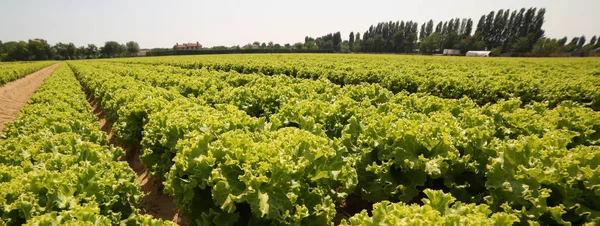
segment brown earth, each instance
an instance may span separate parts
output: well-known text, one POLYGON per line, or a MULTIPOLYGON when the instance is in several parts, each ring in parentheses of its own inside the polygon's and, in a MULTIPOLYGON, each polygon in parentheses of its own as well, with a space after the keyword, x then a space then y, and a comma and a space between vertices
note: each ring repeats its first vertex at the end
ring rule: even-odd
MULTIPOLYGON (((138 207, 144 214, 148 214, 160 219, 173 221, 183 226, 184 222, 179 215, 179 211, 174 202, 173 198, 163 193, 162 191, 164 187, 159 179, 150 175, 146 168, 141 163, 139 158, 140 154, 140 148, 135 146, 133 147, 124 147, 117 142, 112 131, 112 125, 104 118, 105 114, 103 111, 90 95, 86 95, 88 100, 94 111, 94 113, 98 118, 101 129, 108 134, 110 143, 115 146, 120 147, 126 151, 126 156, 122 156, 120 160, 127 161, 132 169, 136 172, 137 176, 136 180, 139 184, 144 195, 138 207)), ((0 87, 0 133, 6 123, 15 120, 20 109, 26 105, 33 92, 39 88, 46 77, 50 75, 59 65, 58 63, 19 79, 8 83, 0 87)))
POLYGON ((139 185, 144 195, 140 203, 137 207, 142 211, 142 214, 147 214, 151 215, 155 218, 159 218, 165 220, 170 220, 184 226, 185 222, 179 215, 179 211, 172 197, 163 193, 164 186, 159 178, 150 175, 146 168, 140 161, 140 146, 125 146, 120 144, 115 138, 112 128, 112 124, 106 120, 104 112, 98 104, 88 92, 86 91, 87 99, 94 111, 93 111, 99 120, 99 124, 102 130, 108 134, 110 143, 115 146, 120 147, 126 151, 126 155, 120 158, 121 161, 127 161, 129 165, 137 175, 136 181, 139 185))
POLYGON ((1 134, 5 124, 16 119, 17 116, 20 109, 25 106, 33 93, 36 90, 40 87, 46 77, 50 75, 59 65, 58 63, 26 76, 20 79, 7 83, 0 87, 0 132, 1 134))

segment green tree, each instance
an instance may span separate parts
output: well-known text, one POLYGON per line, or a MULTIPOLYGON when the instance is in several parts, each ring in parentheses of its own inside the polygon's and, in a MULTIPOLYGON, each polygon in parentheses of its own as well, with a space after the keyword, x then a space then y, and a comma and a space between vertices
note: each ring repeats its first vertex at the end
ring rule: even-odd
POLYGON ((468 37, 471 36, 472 31, 473 27, 473 21, 471 19, 467 19, 465 26, 465 28, 463 32, 463 35, 468 37))
POLYGON ((515 42, 519 37, 522 37, 521 31, 522 33, 522 27, 525 27, 523 23, 524 23, 524 19, 526 10, 525 8, 522 8, 516 15, 513 22, 513 26, 509 29, 511 29, 511 44, 515 42))
POLYGON ((3 61, 21 61, 28 60, 28 59, 30 55, 27 42, 21 41, 19 42, 6 42, 4 45, 6 52, 4 56, 3 61))
POLYGON ((570 44, 565 45, 562 49, 563 52, 572 52, 577 50, 577 44, 579 41, 579 37, 575 37, 568 43, 570 44))
POLYGON ((28 58, 31 60, 46 60, 51 58, 52 57, 52 53, 51 48, 47 41, 42 39, 30 39, 27 44, 27 48, 29 51, 30 56, 28 58))
POLYGON ((459 49, 463 53, 465 53, 470 50, 483 50, 487 47, 485 47, 485 43, 482 41, 475 35, 475 36, 466 37, 461 40, 456 44, 455 48, 459 49))
POLYGON ((218 46, 214 46, 209 49, 213 50, 225 50, 230 49, 226 46, 220 45, 218 46))
MULTIPOLYGON (((515 45, 520 47, 519 53, 523 51, 530 52, 537 40, 544 36, 544 30, 542 29, 546 10, 543 8, 540 9, 532 8, 527 9, 523 8, 520 11, 500 10, 497 13, 493 11, 486 15, 482 15, 480 19, 475 33, 480 40, 485 42, 488 49, 499 47, 501 52, 507 51, 515 45), (525 45, 523 37, 525 37, 529 43, 528 46, 525 45)), ((465 24, 465 31, 467 29, 465 24)))
POLYGON ((68 43, 66 47, 66 51, 68 59, 75 59, 77 48, 73 43, 68 43))
POLYGON ((126 56, 128 55, 127 50, 127 46, 124 44, 120 44, 119 51, 119 52, 118 56, 121 57, 126 56))
POLYGON ((397 52, 401 52, 404 51, 404 32, 400 31, 399 31, 395 33, 394 33, 392 38, 394 47, 397 52))
POLYGON ((61 43, 63 42, 58 42, 52 47, 54 52, 55 52, 55 59, 60 60, 68 59, 67 58, 67 44, 61 43))
POLYGON ((351 49, 350 48, 349 41, 345 40, 341 43, 341 52, 345 53, 349 53, 351 49))
POLYGON ((577 44, 578 48, 582 48, 585 44, 586 43, 586 39, 585 36, 581 36, 578 41, 577 44))
POLYGON ((363 41, 357 40, 356 42, 355 40, 352 51, 355 52, 360 52, 362 51, 361 42, 363 41))
POLYGON ((362 43, 361 45, 362 39, 361 41, 361 36, 360 32, 357 32, 355 36, 355 39, 352 50, 354 52, 360 52, 362 51, 361 47, 362 49, 362 43))
POLYGON ((303 49, 303 43, 299 42, 298 42, 294 44, 293 47, 293 48, 297 50, 302 49, 303 49))
POLYGON ((540 38, 534 45, 532 51, 532 53, 546 56, 557 52, 560 50, 560 46, 557 40, 556 39, 540 38))
POLYGON ((488 44, 489 48, 494 48, 500 46, 501 43, 503 38, 502 34, 505 27, 505 23, 506 21, 504 18, 504 10, 500 9, 493 20, 493 22, 490 28, 489 33, 489 42, 488 44))
POLYGON ((304 43, 303 48, 306 49, 318 49, 318 46, 316 45, 314 40, 308 40, 308 41, 304 43))
POLYGON ((76 57, 79 59, 83 59, 87 58, 87 51, 85 46, 81 46, 76 49, 76 57))
POLYGON ((139 44, 138 43, 133 41, 130 41, 125 44, 126 48, 126 51, 129 56, 136 56, 140 50, 139 44))
POLYGON ((485 22, 486 16, 484 15, 482 15, 479 20, 476 29, 475 34, 477 34, 480 39, 483 40, 483 38, 482 36, 484 32, 486 24, 485 22))
POLYGON ((342 41, 341 34, 339 31, 333 34, 333 41, 332 39, 333 47, 334 51, 341 51, 341 45, 342 41))
POLYGON ((382 35, 380 34, 378 34, 374 36, 373 41, 373 46, 371 51, 374 52, 381 52, 383 48, 382 48, 385 41, 384 40, 382 35))
POLYGON ((35 39, 31 40, 31 38, 28 42, 28 50, 30 54, 29 59, 32 60, 47 60, 52 58, 52 54, 51 47, 47 42, 46 40, 40 39, 35 39))
POLYGON ((405 43, 404 52, 412 52, 415 46, 417 39, 417 34, 415 33, 411 33, 404 39, 405 43))
POLYGON ((76 46, 72 43, 67 43, 69 44, 58 42, 60 43, 58 43, 52 47, 56 53, 55 58, 55 59, 64 60, 75 59, 76 54, 77 50, 76 46))
POLYGON ((585 52, 590 52, 590 51, 594 50, 597 40, 597 37, 595 36, 593 36, 590 40, 590 42, 582 47, 582 50, 585 52))
POLYGON ((419 34, 419 40, 422 41, 426 36, 426 23, 423 23, 421 26, 419 34))
POLYGON ((441 39, 439 34, 435 32, 434 33, 428 36, 421 41, 420 46, 420 51, 424 53, 432 53, 436 51, 441 45, 441 39))
POLYGON ((493 23, 495 16, 495 12, 491 11, 487 16, 485 20, 485 26, 481 36, 484 42, 486 43, 486 47, 489 49, 493 48, 493 43, 494 29, 493 25, 495 24, 493 23))
POLYGON ((559 44, 559 46, 563 47, 566 43, 568 39, 567 38, 566 36, 562 38, 558 40, 557 39, 557 43, 559 44))
POLYGON ((518 53, 525 53, 529 51, 530 45, 530 40, 527 38, 529 37, 522 37, 518 39, 517 40, 512 46, 513 50, 518 53))
POLYGON ((436 26, 434 33, 436 33, 441 34, 443 29, 443 22, 440 21, 436 26))
POLYGON ((425 28, 425 37, 427 37, 433 33, 433 24, 434 24, 433 20, 429 20, 427 23, 426 27, 425 28))
POLYGON ((93 44, 88 44, 86 48, 86 54, 87 58, 97 58, 99 55, 100 54, 97 46, 93 44))
POLYGON ((104 46, 100 48, 100 53, 101 53, 103 57, 108 58, 119 57, 122 52, 122 48, 120 44, 118 42, 114 41, 107 41, 104 46))
POLYGON ((0 61, 3 61, 3 58, 7 57, 5 56, 6 54, 6 50, 5 46, 1 40, 0 43, 0 61))
POLYGON ((530 32, 531 34, 532 32, 533 36, 532 44, 536 42, 539 39, 543 37, 545 33, 543 29, 542 29, 545 19, 545 12, 546 12, 545 8, 542 8, 538 10, 532 25, 532 29, 531 27, 530 32))
POLYGON ((349 40, 348 42, 350 50, 352 50, 354 45, 355 40, 354 33, 355 32, 351 32, 349 35, 349 40))

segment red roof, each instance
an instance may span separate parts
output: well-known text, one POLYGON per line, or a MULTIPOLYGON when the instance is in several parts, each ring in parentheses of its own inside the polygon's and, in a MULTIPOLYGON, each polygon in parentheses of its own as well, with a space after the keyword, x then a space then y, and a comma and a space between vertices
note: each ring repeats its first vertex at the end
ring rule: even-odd
POLYGON ((176 48, 182 48, 197 47, 202 48, 202 45, 198 42, 196 43, 184 43, 180 44, 176 43, 177 44, 173 47, 176 48))

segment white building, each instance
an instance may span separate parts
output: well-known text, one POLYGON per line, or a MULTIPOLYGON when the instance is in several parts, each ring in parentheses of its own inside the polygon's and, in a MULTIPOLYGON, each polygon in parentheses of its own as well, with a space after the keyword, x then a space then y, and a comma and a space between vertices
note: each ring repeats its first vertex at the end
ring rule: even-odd
POLYGON ((443 55, 457 56, 460 55, 460 50, 458 49, 444 49, 443 51, 443 55))
POLYGON ((466 56, 483 57, 489 57, 491 53, 491 51, 468 51, 466 54, 466 56))
POLYGON ((146 56, 148 51, 150 50, 146 49, 141 49, 138 53, 137 55, 140 56, 146 56))

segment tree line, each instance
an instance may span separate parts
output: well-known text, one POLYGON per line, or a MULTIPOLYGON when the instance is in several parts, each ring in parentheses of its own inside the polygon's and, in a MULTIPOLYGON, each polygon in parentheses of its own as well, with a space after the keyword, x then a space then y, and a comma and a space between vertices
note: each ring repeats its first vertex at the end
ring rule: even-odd
MULTIPOLYGON (((555 39, 545 37, 543 28, 546 11, 544 8, 523 8, 515 11, 501 9, 485 14, 480 17, 475 28, 473 19, 467 18, 456 18, 435 23, 432 19, 421 24, 413 21, 382 22, 371 26, 364 32, 350 32, 348 39, 343 40, 340 32, 334 32, 315 38, 306 36, 303 42, 281 45, 273 42, 263 43, 256 41, 243 46, 216 46, 204 49, 217 51, 246 50, 287 50, 299 52, 327 52, 331 51, 338 52, 393 53, 418 53, 429 54, 440 53, 445 49, 459 49, 463 54, 470 50, 489 50, 494 55, 506 54, 511 55, 535 55, 539 56, 562 55, 566 53, 573 55, 600 55, 600 39, 595 35, 588 41, 585 36, 571 38, 569 43, 567 37, 555 39)), ((58 43, 52 46, 42 39, 34 39, 27 42, 23 41, 0 43, 0 61, 67 59, 85 59, 136 56, 139 51, 139 45, 133 41, 123 44, 113 41, 108 41, 102 47, 98 47, 93 44, 77 47, 72 43, 58 43)), ((157 48, 149 52, 168 52, 174 50, 157 48)))
POLYGON ((459 49, 463 54, 470 50, 489 50, 494 55, 506 54, 519 56, 528 54, 541 56, 558 55, 565 53, 572 55, 600 54, 600 41, 597 36, 593 36, 588 43, 585 36, 573 37, 569 43, 567 37, 556 39, 547 38, 543 29, 546 8, 531 8, 517 10, 503 9, 490 12, 481 16, 476 25, 471 18, 456 18, 435 23, 432 19, 421 24, 413 21, 382 22, 371 26, 361 34, 360 32, 350 32, 348 39, 343 40, 340 31, 314 38, 306 35, 303 42, 281 45, 272 42, 266 43, 254 42, 242 47, 238 46, 227 47, 219 46, 210 49, 217 50, 236 50, 245 49, 278 50, 284 49, 309 51, 314 50, 332 50, 336 52, 394 53, 420 53, 427 54, 442 53, 444 49, 459 49))
POLYGON ((4 43, 0 40, 0 61, 17 61, 40 60, 61 60, 84 59, 105 58, 137 56, 140 48, 137 42, 131 41, 121 44, 115 41, 109 41, 105 42, 104 46, 98 47, 92 43, 85 46, 76 47, 73 43, 63 43, 59 42, 54 45, 50 45, 45 39, 31 39, 26 42, 24 41, 12 41, 4 43))
POLYGON ((298 48, 311 49, 333 49, 338 52, 364 52, 393 53, 440 53, 445 49, 459 49, 463 53, 470 50, 489 50, 494 54, 524 54, 549 55, 567 52, 599 53, 600 42, 596 35, 587 42, 585 36, 574 37, 567 44, 567 37, 559 39, 552 39, 544 37, 543 26, 546 12, 545 8, 524 8, 514 11, 501 9, 481 16, 475 28, 472 18, 456 18, 436 23, 432 20, 419 24, 413 21, 382 22, 371 26, 362 34, 358 32, 351 32, 346 40, 337 39, 339 32, 317 38, 305 37, 305 42, 293 45, 298 48))

